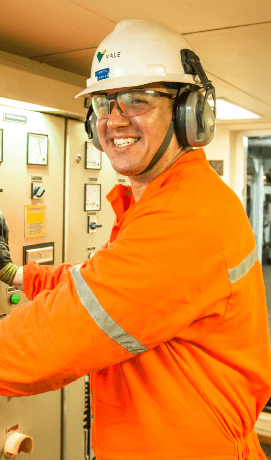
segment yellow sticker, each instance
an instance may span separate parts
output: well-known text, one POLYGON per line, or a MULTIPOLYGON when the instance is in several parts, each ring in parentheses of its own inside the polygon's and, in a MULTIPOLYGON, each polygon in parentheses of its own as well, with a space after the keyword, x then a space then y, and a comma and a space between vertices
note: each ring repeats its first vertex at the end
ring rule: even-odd
POLYGON ((45 236, 45 232, 46 210, 46 205, 25 205, 25 238, 28 238, 45 236))

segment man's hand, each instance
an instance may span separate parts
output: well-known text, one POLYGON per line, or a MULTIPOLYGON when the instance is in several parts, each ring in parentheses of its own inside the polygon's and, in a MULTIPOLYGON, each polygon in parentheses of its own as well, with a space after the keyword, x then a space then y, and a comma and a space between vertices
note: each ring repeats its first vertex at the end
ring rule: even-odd
POLYGON ((8 243, 8 237, 9 233, 8 226, 1 211, 0 212, 0 271, 7 263, 12 262, 10 257, 8 243))
POLYGON ((19 267, 13 264, 9 252, 8 241, 8 237, 9 233, 8 226, 1 211, 0 212, 0 280, 11 286, 14 277, 19 267))

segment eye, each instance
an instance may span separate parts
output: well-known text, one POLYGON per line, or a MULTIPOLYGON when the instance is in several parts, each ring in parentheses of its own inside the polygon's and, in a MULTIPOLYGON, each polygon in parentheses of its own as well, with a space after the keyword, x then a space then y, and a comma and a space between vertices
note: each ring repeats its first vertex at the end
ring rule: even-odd
POLYGON ((135 98, 130 102, 133 104, 147 104, 150 102, 146 100, 145 100, 142 98, 135 98))
POLYGON ((146 94, 131 94, 128 99, 127 102, 129 105, 138 106, 147 106, 151 105, 152 101, 150 97, 146 94))

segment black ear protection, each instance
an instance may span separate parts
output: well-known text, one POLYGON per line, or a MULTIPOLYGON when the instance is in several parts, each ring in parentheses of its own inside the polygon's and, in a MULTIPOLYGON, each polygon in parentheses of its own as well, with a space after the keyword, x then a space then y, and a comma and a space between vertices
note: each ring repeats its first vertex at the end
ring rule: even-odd
POLYGON ((214 136, 215 130, 216 108, 216 102, 215 89, 203 70, 200 60, 194 52, 188 49, 183 49, 181 52, 181 58, 185 73, 198 76, 203 87, 199 89, 196 85, 186 89, 177 98, 176 104, 174 104, 174 127, 176 136, 178 141, 181 146, 201 147, 210 143, 214 136), (208 96, 212 96, 213 102, 213 108, 208 104, 208 96))
POLYGON ((102 147, 100 143, 98 135, 96 126, 97 122, 97 117, 94 111, 93 110, 92 105, 90 105, 86 118, 85 123, 85 130, 87 134, 89 139, 92 139, 93 144, 98 150, 103 151, 102 147))
MULTIPOLYGON (((194 52, 188 49, 181 49, 181 58, 185 73, 198 76, 203 88, 200 89, 196 86, 187 87, 184 91, 178 93, 173 109, 173 114, 174 130, 179 144, 184 147, 201 147, 210 143, 214 136, 215 131, 216 103, 215 89, 203 70, 200 60, 194 52), (214 104, 212 109, 207 100, 211 94, 214 104)), ((94 146, 101 151, 103 150, 100 143, 96 127, 97 117, 93 110, 92 106, 90 106, 87 115, 85 123, 85 129, 88 135, 89 139, 92 139, 94 146)))

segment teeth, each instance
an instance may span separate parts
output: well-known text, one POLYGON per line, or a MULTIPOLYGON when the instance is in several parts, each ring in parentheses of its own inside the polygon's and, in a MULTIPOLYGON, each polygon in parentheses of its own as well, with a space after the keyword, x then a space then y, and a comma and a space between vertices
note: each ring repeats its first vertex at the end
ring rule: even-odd
POLYGON ((113 140, 115 145, 121 147, 119 146, 124 146, 132 144, 138 141, 140 139, 138 138, 134 138, 118 139, 114 138, 113 140))

